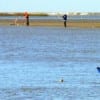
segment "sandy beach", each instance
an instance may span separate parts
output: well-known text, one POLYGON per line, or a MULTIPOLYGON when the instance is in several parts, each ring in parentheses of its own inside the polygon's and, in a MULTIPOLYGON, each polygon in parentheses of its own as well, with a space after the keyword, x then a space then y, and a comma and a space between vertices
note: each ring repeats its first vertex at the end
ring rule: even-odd
MULTIPOLYGON (((88 21, 90 20, 86 21, 88 20, 73 20, 75 21, 71 20, 73 21, 69 20, 71 21, 67 21, 67 27, 73 27, 88 28, 100 28, 100 21, 94 21, 96 20, 90 21, 92 20, 88 21)), ((41 21, 34 20, 30 20, 30 26, 46 26, 59 27, 63 27, 63 21, 59 20, 60 21, 56 20, 39 20, 41 21)), ((0 26, 9 26, 10 24, 10 26, 14 25, 21 26, 25 26, 25 20, 18 20, 15 24, 15 21, 13 20, 0 20, 0 26)))

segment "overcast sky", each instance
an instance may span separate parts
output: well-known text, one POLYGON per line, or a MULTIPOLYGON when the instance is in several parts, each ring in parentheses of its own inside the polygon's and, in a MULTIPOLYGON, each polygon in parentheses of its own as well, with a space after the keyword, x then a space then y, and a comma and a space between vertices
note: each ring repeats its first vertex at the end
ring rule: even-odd
POLYGON ((22 12, 26 11, 31 12, 100 12, 100 0, 0 0, 0 12, 22 12))

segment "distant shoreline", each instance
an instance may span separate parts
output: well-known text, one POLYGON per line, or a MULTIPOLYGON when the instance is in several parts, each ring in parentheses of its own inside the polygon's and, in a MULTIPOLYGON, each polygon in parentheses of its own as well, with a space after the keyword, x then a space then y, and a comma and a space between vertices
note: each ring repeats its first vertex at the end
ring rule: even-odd
MULTIPOLYGON (((100 12, 68 12, 64 13, 60 12, 29 12, 27 13, 31 16, 61 16, 65 14, 67 14, 69 16, 85 16, 83 15, 90 16, 100 16, 100 12)), ((0 16, 23 16, 25 12, 0 12, 0 16)))
MULTIPOLYGON (((24 16, 24 13, 22 12, 17 12, 13 13, 0 13, 0 16, 24 16)), ((30 16, 48 16, 48 14, 46 13, 29 13, 30 16)))

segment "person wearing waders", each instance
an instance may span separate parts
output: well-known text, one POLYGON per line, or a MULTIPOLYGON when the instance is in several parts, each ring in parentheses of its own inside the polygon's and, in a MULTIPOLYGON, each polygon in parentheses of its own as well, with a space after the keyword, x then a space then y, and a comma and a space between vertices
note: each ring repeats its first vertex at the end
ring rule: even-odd
POLYGON ((63 15, 64 25, 65 28, 68 26, 66 25, 67 23, 66 24, 67 20, 67 15, 65 15, 67 14, 63 15))
POLYGON ((26 26, 29 26, 29 15, 26 11, 24 15, 26 19, 26 26))

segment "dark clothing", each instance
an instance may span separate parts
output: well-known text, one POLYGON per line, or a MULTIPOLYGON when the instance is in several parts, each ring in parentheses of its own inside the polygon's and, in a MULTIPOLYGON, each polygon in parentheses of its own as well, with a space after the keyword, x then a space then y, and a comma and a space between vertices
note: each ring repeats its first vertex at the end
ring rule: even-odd
POLYGON ((26 25, 29 26, 29 16, 30 15, 26 16, 26 25))
POLYGON ((66 29, 67 24, 66 26, 67 17, 66 13, 63 17, 64 21, 64 26, 66 29))
POLYGON ((63 18, 65 20, 67 20, 67 15, 64 15, 63 18))
POLYGON ((66 26, 66 21, 64 21, 64 26, 66 29, 67 24, 66 26))
POLYGON ((26 23, 26 26, 29 26, 29 15, 26 11, 24 14, 26 21, 25 19, 26 23))

